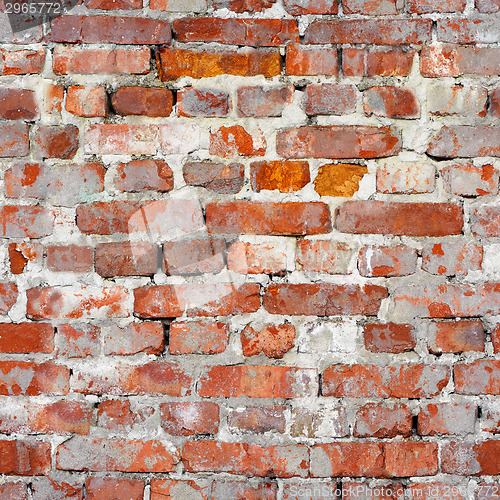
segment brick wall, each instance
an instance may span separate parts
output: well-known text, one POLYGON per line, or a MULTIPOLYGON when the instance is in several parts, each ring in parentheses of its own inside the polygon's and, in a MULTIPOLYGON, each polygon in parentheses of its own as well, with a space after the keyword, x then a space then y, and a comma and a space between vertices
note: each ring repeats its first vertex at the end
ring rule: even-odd
POLYGON ((0 32, 0 257, 3 264, 0 286, 0 496, 1 500, 161 500, 458 499, 491 500, 500 497, 500 195, 500 4, 498 0, 290 0, 126 0, 87 0, 46 24, 13 34, 4 12, 0 32))

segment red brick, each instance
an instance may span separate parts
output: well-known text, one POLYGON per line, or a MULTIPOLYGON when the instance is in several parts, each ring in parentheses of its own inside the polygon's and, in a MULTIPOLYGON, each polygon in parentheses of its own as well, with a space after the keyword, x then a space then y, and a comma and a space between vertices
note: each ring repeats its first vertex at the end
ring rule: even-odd
POLYGON ((189 162, 184 165, 183 172, 184 181, 189 185, 203 187, 220 194, 235 194, 239 192, 243 186, 244 182, 244 166, 238 163, 234 163, 227 165, 223 163, 205 162, 189 162))
POLYGON ((177 93, 177 111, 180 116, 193 117, 220 117, 227 116, 229 112, 230 106, 229 94, 224 91, 216 89, 188 87, 179 90, 177 93))
POLYGON ((258 128, 247 130, 240 125, 234 125, 229 127, 224 126, 217 129, 212 130, 210 136, 210 154, 224 158, 230 158, 238 155, 245 156, 262 156, 265 154, 267 145, 263 132, 258 128))
POLYGON ((27 484, 22 482, 7 482, 0 485, 0 494, 3 500, 28 500, 27 491, 27 484))
POLYGON ((85 482, 86 496, 86 500, 105 500, 113 498, 115 500, 142 500, 145 486, 144 480, 124 478, 100 477, 88 477, 85 482))
POLYGON ((358 285, 341 285, 325 283, 319 284, 272 284, 267 287, 263 302, 264 307, 270 314, 332 316, 337 315, 377 315, 382 301, 387 295, 387 289, 374 285, 366 285, 362 287, 358 285))
POLYGON ((397 46, 407 44, 419 44, 431 40, 432 21, 428 19, 401 19, 395 20, 385 19, 381 20, 375 19, 357 20, 321 20, 313 21, 308 27, 305 34, 305 43, 318 44, 325 44, 362 43, 382 45, 392 45, 397 46))
POLYGON ((226 8, 230 10, 238 13, 247 12, 260 12, 270 7, 274 4, 276 0, 212 0, 212 4, 214 8, 226 8))
POLYGON ((269 116, 273 117, 280 116, 285 106, 291 103, 293 98, 294 88, 291 84, 286 86, 274 86, 270 87, 254 86, 239 87, 237 91, 237 108, 240 116, 264 117, 269 116))
POLYGON ((12 124, 0 124, 0 157, 21 157, 29 155, 29 136, 28 125, 21 123, 14 123, 12 124))
POLYGON ((274 431, 281 433, 285 432, 286 421, 285 416, 286 407, 249 407, 233 410, 228 416, 228 424, 230 428, 240 431, 249 432, 255 434, 262 434, 267 432, 274 431))
POLYGON ((176 365, 164 362, 150 362, 140 365, 113 364, 109 360, 107 365, 103 366, 101 372, 97 374, 92 366, 86 366, 78 369, 72 381, 72 389, 77 392, 85 394, 95 394, 100 395, 104 394, 123 395, 135 394, 142 395, 155 395, 186 396, 190 394, 190 387, 193 380, 187 374, 176 365))
POLYGON ((394 15, 399 13, 403 10, 398 6, 396 0, 388 0, 381 2, 373 2, 370 0, 343 0, 343 12, 346 14, 378 15, 394 15))
POLYGON ((0 51, 0 75, 18 75, 38 73, 42 71, 45 59, 45 48, 38 49, 10 50, 1 48, 0 51))
POLYGON ((286 75, 306 76, 313 75, 327 75, 336 76, 338 73, 338 67, 337 50, 331 47, 321 48, 308 46, 288 45, 286 51, 286 75))
POLYGON ((53 42, 78 43, 103 43, 126 44, 168 44, 171 39, 170 25, 167 21, 135 17, 95 16, 82 15, 84 16, 63 16, 57 17, 51 21, 51 27, 48 39, 53 42))
POLYGON ((463 12, 466 6, 466 0, 408 0, 408 8, 410 13, 424 14, 434 12, 463 12))
POLYGON ((277 50, 262 52, 255 49, 242 51, 223 51, 215 52, 207 50, 203 51, 198 51, 186 49, 179 49, 161 48, 157 57, 159 72, 159 78, 163 81, 172 81, 184 76, 189 76, 193 78, 202 78, 228 74, 238 76, 249 76, 262 75, 268 79, 281 73, 281 58, 277 50))
POLYGON ((409 351, 415 348, 416 344, 413 329, 410 324, 403 324, 389 323, 383 324, 369 323, 364 326, 364 341, 366 349, 372 352, 382 352, 399 353, 409 351))
POLYGON ((484 205, 475 209, 471 217, 471 228, 474 235, 482 237, 496 237, 500 235, 500 211, 497 206, 484 205))
POLYGON ((141 242, 117 242, 101 243, 96 246, 95 255, 95 264, 96 272, 100 275, 107 278, 117 276, 150 276, 155 274, 158 270, 158 249, 156 245, 146 242, 141 242))
POLYGON ((396 441, 392 442, 384 443, 385 468, 388 477, 432 476, 438 473, 438 447, 437 443, 425 442, 399 442, 396 441))
POLYGON ((140 211, 141 207, 141 202, 118 201, 108 203, 100 202, 78 205, 76 209, 77 225, 83 233, 100 234, 129 233, 129 222, 133 215, 140 211))
POLYGON ((47 477, 39 477, 34 479, 31 485, 32 495, 33 500, 65 499, 70 500, 83 500, 84 493, 83 490, 83 485, 80 478, 70 478, 66 481, 62 480, 56 475, 51 475, 47 477))
POLYGON ((36 206, 17 205, 4 205, 0 210, 0 235, 9 238, 21 238, 25 237, 32 238, 40 238, 52 234, 54 222, 54 214, 52 210, 36 206))
POLYGON ((151 56, 150 49, 146 47, 134 47, 129 49, 121 48, 97 48, 77 47, 57 45, 54 49, 53 58, 53 70, 55 74, 145 74, 149 72, 150 68, 150 60, 151 56))
POLYGON ((34 91, 30 90, 10 88, 0 88, 0 118, 12 120, 33 120, 37 118, 39 114, 37 103, 34 91))
POLYGON ((325 438, 330 439, 334 437, 347 437, 350 433, 349 425, 345 408, 336 405, 336 403, 321 403, 317 404, 304 401, 299 405, 292 407, 290 433, 293 438, 325 438))
POLYGON ((85 132, 85 152, 91 154, 97 154, 101 155, 114 154, 119 150, 122 154, 141 155, 155 155, 159 147, 159 133, 160 127, 140 124, 95 124, 89 126, 85 132))
POLYGON ((42 323, 0 323, 0 352, 13 353, 23 353, 40 352, 49 353, 53 351, 54 347, 54 328, 50 324, 42 323))
POLYGON ((474 87, 458 85, 449 86, 437 83, 427 87, 427 107, 430 114, 440 116, 484 117, 487 113, 487 100, 488 96, 487 89, 482 87, 474 87))
POLYGON ((178 241, 168 241, 163 244, 163 264, 166 275, 197 275, 207 273, 218 273, 224 269, 225 265, 224 254, 225 256, 225 241, 222 239, 203 238, 205 239, 190 239, 178 241))
POLYGON ((424 162, 413 162, 387 161, 378 166, 376 175, 377 191, 390 194, 406 194, 425 193, 434 191, 435 187, 435 168, 433 164, 424 162))
POLYGON ((437 21, 436 26, 437 41, 444 42, 465 44, 482 43, 495 43, 499 41, 498 31, 498 27, 494 19, 484 19, 480 18, 470 19, 458 19, 441 19, 437 21))
POLYGON ((150 500, 181 499, 183 495, 186 498, 196 498, 200 500, 208 500, 209 491, 212 483, 202 479, 200 480, 183 480, 161 479, 153 478, 151 481, 150 500))
POLYGON ((69 389, 69 369, 49 361, 41 364, 25 361, 0 361, 0 395, 25 395, 30 396, 44 394, 64 395, 68 393, 69 389))
POLYGON ((396 314, 404 311, 407 315, 411 313, 415 317, 427 317, 444 318, 481 316, 490 314, 497 315, 500 310, 500 285, 496 283, 486 283, 473 286, 461 284, 423 285, 410 285, 396 289, 392 296, 395 303, 395 310, 396 314))
POLYGON ((475 5, 479 12, 490 13, 495 13, 499 11, 500 11, 500 1, 498 0, 476 0, 475 5))
POLYGON ((226 472, 230 474, 238 474, 250 477, 274 477, 287 478, 297 476, 304 477, 308 475, 309 460, 307 447, 302 445, 272 446, 265 448, 254 444, 238 443, 228 443, 213 441, 192 441, 184 444, 182 452, 184 467, 187 472, 226 472))
POLYGON ((420 107, 416 96, 413 90, 397 87, 385 86, 387 87, 371 87, 363 92, 364 104, 364 111, 367 116, 375 115, 376 116, 383 116, 393 118, 403 118, 405 119, 418 118, 420 114, 420 107))
POLYGON ((242 201, 232 202, 214 202, 206 205, 206 223, 209 232, 213 234, 255 234, 278 235, 301 235, 330 233, 331 229, 330 213, 327 205, 320 202, 312 202, 308 203, 296 202, 273 203, 269 202, 257 203, 242 201))
POLYGON ((471 197, 493 194, 498 194, 499 172, 491 165, 485 165, 481 167, 476 167, 471 164, 462 165, 458 164, 446 166, 440 171, 444 186, 449 193, 460 196, 471 197))
POLYGON ((121 115, 142 115, 152 117, 167 117, 172 113, 173 99, 173 95, 171 90, 164 88, 149 88, 148 87, 120 87, 112 96, 111 103, 116 114, 121 115))
POLYGON ((54 286, 56 287, 43 287, 31 288, 26 291, 27 299, 27 316, 32 319, 76 319, 125 317, 129 315, 128 306, 128 291, 121 287, 106 288, 88 287, 54 286))
POLYGON ((274 482, 265 482, 251 483, 244 481, 227 481, 217 480, 212 483, 212 498, 243 498, 246 500, 276 500, 278 493, 278 485, 274 482))
POLYGON ((102 86, 93 87, 77 86, 70 86, 67 91, 66 102, 66 110, 75 115, 85 117, 105 117, 107 114, 107 99, 106 88, 102 86))
POLYGON ((497 434, 500 433, 500 412, 495 408, 483 408, 483 414, 481 420, 481 430, 488 432, 497 434))
POLYGON ((429 145, 427 152, 429 155, 441 158, 467 157, 490 156, 500 156, 500 127, 480 126, 462 126, 444 126, 439 133, 435 135, 429 145))
POLYGON ((428 244, 422 250, 422 268, 426 271, 432 274, 449 276, 464 275, 470 271, 481 270, 483 255, 483 248, 477 245, 461 243, 450 243, 428 244))
POLYGON ((18 297, 18 286, 14 283, 8 283, 4 282, 0 284, 0 314, 5 315, 7 314, 17 301, 18 297))
POLYGON ((309 272, 316 272, 332 274, 350 274, 349 265, 354 252, 347 244, 328 240, 297 240, 296 260, 299 270, 303 270, 309 272))
POLYGON ((403 246, 387 246, 383 247, 365 246, 360 251, 358 261, 358 268, 361 275, 368 277, 381 277, 406 276, 416 272, 417 262, 417 252, 415 249, 403 246))
POLYGON ((438 404, 430 403, 420 408, 418 416, 418 429, 417 431, 419 435, 454 434, 463 434, 474 433, 477 414, 477 409, 475 405, 471 404, 460 404, 444 403, 438 404))
POLYGON ((342 52, 342 66, 344 76, 402 76, 408 76, 411 70, 415 52, 414 50, 403 50, 398 48, 392 49, 375 49, 345 48, 342 52))
POLYGON ((229 340, 229 326, 221 322, 214 322, 194 321, 192 322, 175 322, 171 323, 169 331, 169 353, 174 355, 181 354, 214 354, 224 352, 228 346, 229 340))
POLYGON ((361 407, 356 413, 356 422, 354 430, 354 436, 359 437, 371 437, 392 438, 400 435, 408 437, 412 434, 412 416, 410 410, 407 405, 401 404, 397 404, 389 406, 382 404, 370 403, 361 407))
POLYGON ((284 274, 287 268, 286 253, 275 245, 263 243, 259 244, 254 244, 237 241, 230 245, 227 256, 227 265, 229 270, 239 273, 246 274, 284 274))
POLYGON ((8 406, 0 409, 0 431, 6 433, 12 433, 35 434, 41 433, 48 434, 69 434, 73 433, 82 434, 89 434, 90 428, 93 423, 92 408, 88 403, 61 400, 54 403, 24 403, 11 401, 8 406))
POLYGON ((33 476, 43 475, 49 471, 51 467, 50 450, 51 448, 50 443, 42 442, 34 442, 23 440, 0 440, 0 455, 2 459, 0 466, 0 473, 10 475, 33 476))
POLYGON ((491 333, 491 339, 493 346, 493 352, 496 354, 500 352, 500 327, 499 325, 495 326, 495 327, 491 333))
POLYGON ((468 364, 455 364, 454 371, 455 389, 458 394, 485 394, 500 395, 500 360, 479 360, 468 364))
POLYGON ((400 151, 401 143, 399 138, 389 127, 349 126, 320 126, 314 125, 297 128, 280 129, 277 134, 277 153, 281 156, 287 158, 333 158, 337 159, 350 158, 376 158, 396 155, 400 151))
POLYGON ((334 365, 324 371, 322 379, 322 395, 338 397, 371 397, 418 398, 436 396, 447 385, 450 375, 448 366, 439 365, 406 364, 382 367, 374 365, 334 365))
POLYGON ((357 234, 387 234, 417 236, 442 236, 452 234, 462 234, 463 220, 462 208, 458 205, 446 203, 406 203, 375 201, 347 201, 337 209, 335 227, 342 232, 357 234))
POLYGON ((81 324, 66 324, 58 325, 57 330, 58 335, 57 350, 58 356, 62 356, 70 358, 83 358, 89 356, 94 356, 98 354, 100 349, 100 328, 86 323, 81 324))
POLYGON ((493 89, 490 93, 489 98, 490 96, 490 102, 489 111, 491 116, 499 117, 500 115, 500 87, 493 89))
POLYGON ((234 366, 211 366, 202 377, 198 385, 198 394, 202 397, 240 397, 244 396, 262 398, 292 398, 316 395, 316 389, 317 372, 313 369, 278 366, 236 365, 234 366))
POLYGON ((299 15, 314 14, 320 15, 329 14, 338 14, 338 3, 334 0, 284 0, 284 8, 289 14, 297 16, 299 15))
POLYGON ((321 444, 311 447, 310 454, 311 467, 310 469, 311 477, 357 477, 361 476, 370 477, 379 477, 384 476, 384 460, 382 444, 378 443, 351 443, 344 442, 340 443, 321 444))
POLYGON ((490 440, 478 443, 470 442, 451 442, 443 446, 441 453, 441 467, 443 472, 447 474, 466 475, 497 475, 500 470, 500 440, 490 440))
POLYGON ((104 178, 106 171, 102 163, 94 162, 77 165, 55 165, 51 166, 41 163, 14 163, 5 174, 5 188, 6 196, 10 198, 35 198, 48 201, 53 204, 72 207, 76 204, 86 200, 92 195, 102 192, 104 188, 104 178))
POLYGON ((257 192, 264 190, 278 190, 281 192, 292 192, 300 190, 310 182, 309 163, 304 161, 264 161, 260 162, 255 162, 250 165, 251 171, 250 173, 251 177, 252 189, 257 192))
POLYGON ((84 0, 85 7, 89 9, 112 10, 130 10, 141 9, 143 4, 142 0, 84 0))
POLYGON ((269 46, 279 46, 288 43, 297 43, 299 39, 298 26, 296 20, 284 19, 245 19, 209 17, 189 17, 175 20, 173 26, 176 40, 183 42, 215 42, 232 45, 269 46))
POLYGON ((130 400, 126 399, 122 400, 113 399, 109 399, 101 402, 98 406, 97 417, 99 426, 112 431, 130 432, 135 425, 142 426, 146 419, 154 414, 154 408, 150 406, 146 406, 141 408, 136 411, 132 411, 130 407, 130 400))
POLYGON ((165 192, 172 190, 174 186, 173 172, 166 162, 161 160, 145 159, 143 160, 133 160, 127 163, 122 163, 118 165, 114 184, 116 189, 128 192, 140 192, 146 190, 151 190, 165 192))
POLYGON ((245 327, 241 333, 241 340, 243 355, 248 357, 264 353, 267 357, 274 358, 282 358, 287 352, 293 348, 296 334, 294 325, 284 324, 277 325, 270 324, 266 325, 262 328, 254 327, 249 324, 245 327))
POLYGON ((223 316, 231 314, 243 314, 257 311, 260 305, 259 285, 255 283, 249 283, 238 286, 231 284, 214 284, 207 283, 196 285, 190 284, 147 286, 134 289, 135 300, 134 309, 135 315, 141 318, 152 318, 179 317, 185 314, 189 316, 223 316))
POLYGON ((32 262, 37 265, 41 266, 43 259, 43 248, 41 244, 28 242, 26 243, 21 242, 19 243, 9 243, 8 249, 10 264, 10 269, 13 274, 22 274, 28 264, 32 262))
POLYGON ((369 173, 366 166, 356 164, 338 163, 334 164, 326 164, 319 167, 317 176, 314 181, 315 187, 315 191, 321 196, 349 197, 353 197, 355 193, 359 190, 359 185, 364 176, 369 173))
POLYGON ((167 434, 178 436, 186 436, 202 434, 217 434, 219 426, 219 406, 211 402, 182 402, 180 403, 163 403, 160 405, 161 419, 161 425, 167 434))
POLYGON ((177 454, 171 452, 171 446, 156 440, 143 441, 120 439, 97 439, 74 437, 57 446, 56 469, 66 470, 106 472, 114 471, 127 472, 172 472, 178 460, 177 454))
POLYGON ((459 76, 465 74, 490 75, 492 76, 500 74, 500 48, 496 47, 475 47, 461 46, 449 44, 442 44, 426 46, 422 49, 420 59, 420 68, 421 74, 425 77, 459 76))
POLYGON ((92 271, 93 267, 93 258, 94 252, 93 247, 87 246, 69 245, 67 246, 48 246, 46 250, 47 256, 46 264, 48 269, 55 272, 75 272, 75 273, 92 271))
POLYGON ((354 86, 350 85, 345 85, 327 84, 311 84, 306 86, 305 106, 305 110, 308 115, 340 115, 354 113, 356 106, 356 90, 354 86))
POLYGON ((70 159, 74 157, 79 147, 79 129, 74 125, 67 125, 63 126, 41 126, 38 128, 36 142, 40 156, 43 158, 53 158, 70 159))
POLYGON ((60 115, 62 110, 65 92, 65 87, 61 85, 48 84, 45 89, 44 110, 47 114, 55 116, 60 120, 60 115))
POLYGON ((142 233, 147 233, 151 237, 160 233, 163 237, 174 229, 179 230, 183 233, 189 233, 204 229, 203 218, 199 201, 195 199, 167 199, 148 202, 120 201, 100 202, 78 205, 76 210, 77 220, 77 225, 82 232, 88 234, 142 233))
POLYGON ((104 338, 104 353, 107 355, 131 355, 143 352, 150 354, 159 355, 163 352, 164 344, 164 333, 162 323, 146 322, 144 323, 133 323, 121 328, 115 325, 109 327, 104 338))

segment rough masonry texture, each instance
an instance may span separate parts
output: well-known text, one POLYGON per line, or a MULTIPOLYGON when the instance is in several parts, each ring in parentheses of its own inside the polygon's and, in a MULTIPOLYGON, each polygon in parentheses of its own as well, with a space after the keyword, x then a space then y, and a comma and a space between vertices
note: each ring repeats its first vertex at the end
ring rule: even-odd
POLYGON ((0 500, 452 500, 499 500, 500 494, 500 0, 82 0, 76 7, 46 23, 12 34, 5 1, 0 11, 0 500))

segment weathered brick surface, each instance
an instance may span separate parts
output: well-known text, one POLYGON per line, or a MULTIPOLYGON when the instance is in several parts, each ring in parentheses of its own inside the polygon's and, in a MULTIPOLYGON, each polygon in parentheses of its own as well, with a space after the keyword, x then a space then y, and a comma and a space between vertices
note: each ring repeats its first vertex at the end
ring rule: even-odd
POLYGON ((499 0, 79 0, 72 0, 66 11, 15 30, 7 1, 0 1, 0 262, 0 500, 368 500, 423 499, 494 500, 500 473, 500 323, 500 198, 500 73, 499 0))
POLYGON ((463 218, 461 206, 452 204, 404 203, 373 201, 349 201, 341 205, 337 211, 335 222, 336 228, 342 232, 360 234, 388 234, 418 236, 444 236, 450 234, 462 234, 463 218))
POLYGON ((279 131, 277 135, 277 153, 286 158, 306 158, 310 157, 317 158, 372 158, 392 156, 398 153, 400 149, 400 139, 391 129, 387 128, 347 126, 307 126, 298 128, 290 128, 279 131))
POLYGON ((325 370, 322 380, 322 394, 326 396, 343 397, 381 397, 412 398, 429 397, 438 395, 448 382, 450 375, 448 367, 436 365, 427 365, 409 364, 382 367, 373 365, 335 365, 325 370))

